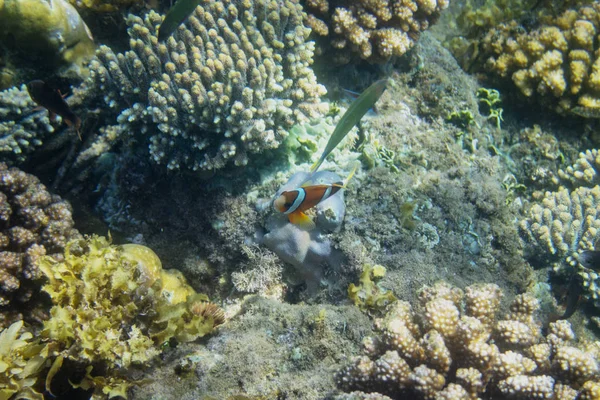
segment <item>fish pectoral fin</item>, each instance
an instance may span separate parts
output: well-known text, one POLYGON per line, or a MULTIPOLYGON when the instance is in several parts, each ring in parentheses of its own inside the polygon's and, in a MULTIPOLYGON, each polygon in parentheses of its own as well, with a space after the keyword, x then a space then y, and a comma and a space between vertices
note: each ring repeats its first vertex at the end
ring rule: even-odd
POLYGON ((297 211, 288 215, 289 221, 293 224, 298 226, 305 230, 309 231, 315 228, 316 226, 312 219, 301 211, 297 211))
POLYGON ((51 122, 56 122, 57 118, 57 115, 53 112, 49 110, 48 111, 48 117, 51 122))

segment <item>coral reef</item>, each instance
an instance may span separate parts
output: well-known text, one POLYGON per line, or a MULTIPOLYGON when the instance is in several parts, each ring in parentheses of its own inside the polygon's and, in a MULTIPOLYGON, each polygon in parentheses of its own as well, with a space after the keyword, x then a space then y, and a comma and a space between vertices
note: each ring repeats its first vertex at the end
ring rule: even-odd
POLYGON ((21 53, 23 57, 33 60, 44 59, 44 65, 69 66, 82 67, 94 55, 95 47, 90 31, 73 6, 65 0, 1 0, 0 5, 0 39, 3 43, 10 44, 21 53))
POLYGON ((596 3, 574 10, 568 10, 558 17, 545 19, 543 25, 528 33, 515 22, 501 24, 489 32, 482 40, 482 56, 486 59, 485 68, 503 78, 511 79, 524 96, 551 108, 560 113, 573 113, 586 116, 596 112, 600 107, 600 76, 597 71, 599 61, 598 56, 598 46, 595 36, 600 26, 599 12, 600 5, 596 3))
POLYGON ((90 84, 101 91, 109 108, 120 114, 117 119, 121 139, 129 143, 139 139, 129 132, 143 132, 142 144, 147 146, 151 159, 171 170, 184 169, 210 171, 222 168, 231 161, 236 165, 247 165, 249 154, 279 147, 294 124, 318 115, 327 108, 319 99, 325 92, 325 88, 317 83, 311 67, 314 44, 306 41, 309 31, 303 24, 304 15, 299 4, 294 1, 257 0, 237 3, 204 0, 189 19, 164 43, 159 43, 155 33, 163 17, 154 12, 148 13, 144 20, 130 14, 128 20, 131 50, 117 55, 105 46, 98 50, 98 60, 92 62, 90 84))
POLYGON ((408 1, 398 0, 360 0, 356 1, 348 0, 304 0, 304 4, 309 16, 307 22, 315 34, 325 39, 329 44, 320 50, 323 54, 332 55, 337 63, 348 63, 354 55, 371 62, 384 62, 395 56, 400 56, 410 50, 419 37, 420 33, 428 29, 430 25, 436 22, 442 10, 448 6, 449 0, 412 0, 408 1), (330 48, 334 50, 334 54, 330 54, 330 48))
POLYGON ((347 391, 377 392, 394 398, 435 399, 467 399, 482 398, 543 399, 587 398, 593 393, 599 368, 598 342, 577 341, 568 321, 561 321, 550 324, 547 335, 543 336, 535 314, 539 307, 538 301, 529 294, 518 295, 511 304, 510 311, 503 320, 497 317, 502 292, 495 284, 479 284, 468 287, 464 291, 439 282, 436 286, 424 288, 420 294, 420 304, 414 311, 409 303, 400 301, 392 305, 384 318, 375 321, 381 333, 379 337, 366 337, 363 341, 363 356, 358 356, 346 367, 339 372, 336 379, 340 387, 347 391))
POLYGON ((25 160, 28 155, 41 146, 48 137, 56 131, 49 122, 47 111, 36 109, 37 106, 30 97, 24 84, 20 88, 14 87, 10 89, 0 92, 0 155, 3 161, 21 162, 25 160))
MULTIPOLYGON (((18 318, 23 309, 16 310, 35 295, 39 288, 36 282, 41 276, 36 264, 40 257, 48 255, 61 259, 63 250, 68 241, 79 235, 73 224, 71 206, 56 195, 52 195, 37 178, 16 168, 11 168, 0 162, 0 304, 3 308, 3 318, 18 318)), ((29 310, 26 316, 33 318, 37 312, 29 310)), ((2 320, 0 324, 6 327, 6 321, 2 320)))

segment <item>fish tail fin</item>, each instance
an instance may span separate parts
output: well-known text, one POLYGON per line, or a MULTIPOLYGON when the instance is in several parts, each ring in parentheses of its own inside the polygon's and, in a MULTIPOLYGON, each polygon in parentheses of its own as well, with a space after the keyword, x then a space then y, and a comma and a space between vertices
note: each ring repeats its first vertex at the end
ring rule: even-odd
POLYGON ((300 211, 296 211, 288 215, 289 221, 293 224, 298 226, 303 229, 307 231, 313 230, 316 226, 313 220, 308 216, 304 213, 300 211))

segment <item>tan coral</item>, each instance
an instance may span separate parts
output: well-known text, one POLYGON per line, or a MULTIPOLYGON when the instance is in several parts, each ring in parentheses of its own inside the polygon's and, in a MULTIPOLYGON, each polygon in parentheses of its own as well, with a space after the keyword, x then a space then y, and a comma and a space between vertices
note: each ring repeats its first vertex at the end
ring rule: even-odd
MULTIPOLYGON (((378 329, 382 330, 383 340, 368 340, 367 355, 356 357, 349 366, 335 376, 339 386, 345 390, 361 390, 376 398, 410 398, 416 400, 472 400, 492 398, 520 399, 573 400, 582 398, 591 399, 600 392, 600 385, 594 381, 599 375, 600 342, 576 341, 570 323, 564 320, 550 324, 547 336, 542 335, 536 315, 539 308, 538 301, 529 293, 516 296, 503 320, 498 321, 499 300, 503 294, 496 285, 474 285, 465 289, 466 303, 449 300, 460 298, 457 291, 446 284, 426 288, 420 292, 419 300, 423 304, 413 313, 408 303, 401 301, 399 307, 391 307, 390 314, 377 322, 378 329), (453 335, 444 336, 436 330, 426 331, 422 328, 433 326, 436 320, 445 321, 451 304, 459 313, 459 321, 453 335), (416 322, 420 325, 410 329, 406 326, 416 322), (504 325, 515 329, 499 329, 504 325), (480 315, 482 320, 468 314, 480 315), (576 396, 581 388, 581 396, 576 396)), ((444 323, 436 326, 446 327, 444 323)))
POLYGON ((482 41, 482 51, 486 60, 486 71, 490 71, 502 77, 511 79, 524 96, 535 99, 560 113, 572 112, 578 115, 592 115, 600 106, 600 67, 598 42, 595 38, 600 27, 600 5, 595 3, 575 10, 569 10, 555 18, 545 18, 542 26, 530 32, 518 28, 515 22, 502 24, 489 31, 482 41))
POLYGON ((335 50, 333 57, 338 63, 346 63, 356 56, 372 62, 384 62, 395 56, 403 55, 414 45, 421 32, 437 21, 442 10, 448 7, 448 0, 305 0, 304 4, 309 15, 307 22, 317 35, 328 39, 322 41, 329 43, 319 50, 324 53, 328 51, 329 45, 335 50))
MULTIPOLYGON (((9 168, 5 163, 0 163, 0 303, 5 308, 4 318, 22 318, 14 308, 21 308, 39 292, 39 281, 41 274, 36 264, 39 259, 47 254, 58 259, 62 259, 62 251, 69 240, 79 236, 73 222, 71 206, 56 195, 50 194, 44 185, 34 176, 15 168, 9 168)), ((26 316, 34 319, 38 317, 37 312, 30 313, 26 316)), ((1 319, 0 326, 6 326, 8 321, 1 319)))

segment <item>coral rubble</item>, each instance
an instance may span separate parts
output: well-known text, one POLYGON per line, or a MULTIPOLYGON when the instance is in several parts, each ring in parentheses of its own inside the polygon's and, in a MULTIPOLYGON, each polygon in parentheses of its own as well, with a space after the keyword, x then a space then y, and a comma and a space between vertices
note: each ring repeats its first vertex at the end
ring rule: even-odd
POLYGON ((311 67, 314 44, 306 40, 310 30, 303 25, 305 15, 296 1, 261 0, 237 2, 204 0, 185 24, 163 43, 157 42, 156 31, 163 17, 152 11, 144 19, 131 15, 127 19, 131 50, 117 55, 106 46, 98 50, 98 59, 91 64, 91 85, 101 90, 107 105, 119 115, 117 119, 123 140, 131 143, 131 132, 142 132, 152 160, 172 170, 185 169, 207 171, 223 168, 230 160, 236 165, 247 165, 249 153, 257 153, 280 146, 292 125, 318 115, 327 108, 319 100, 326 89, 317 83, 311 67))
MULTIPOLYGON (((539 307, 538 301, 529 294, 518 295, 513 301, 505 318, 497 318, 502 292, 495 284, 478 284, 466 288, 465 292, 441 282, 432 287, 425 287, 420 294, 420 306, 413 309, 409 303, 401 301, 393 305, 384 318, 376 320, 376 324, 381 333, 380 337, 366 337, 363 342, 365 355, 356 357, 353 362, 338 373, 337 382, 346 391, 376 392, 393 398, 442 399, 510 398, 517 399, 561 399, 588 398, 597 384, 595 380, 600 370, 598 362, 598 343, 577 342, 568 321, 551 322, 547 336, 543 336, 535 314, 539 307)), ((358 398, 367 399, 366 395, 355 393, 358 398)))
POLYGON ((0 164, 0 305, 4 307, 3 312, 12 312, 17 303, 27 302, 38 290, 35 281, 42 277, 36 265, 40 257, 48 255, 61 259, 66 242, 80 235, 74 227, 71 206, 59 197, 48 192, 45 186, 35 177, 16 168, 8 168, 5 163, 0 164))
MULTIPOLYGON (((421 32, 425 30, 439 18, 441 11, 448 6, 449 0, 360 0, 356 1, 348 0, 305 0, 304 4, 309 15, 308 24, 318 36, 326 37, 334 51, 334 59, 341 63, 350 61, 354 53, 363 59, 373 62, 384 62, 395 56, 400 56, 409 51, 418 39, 421 32)), ((329 48, 323 48, 322 53, 329 54, 329 48)))
POLYGON ((482 40, 482 55, 487 58, 486 69, 503 78, 511 79, 516 86, 525 97, 533 99, 561 113, 570 112, 581 115, 588 115, 600 109, 600 75, 597 70, 599 66, 597 32, 600 27, 600 5, 595 3, 588 6, 568 10, 558 17, 546 18, 541 27, 528 32, 515 22, 501 24, 487 33, 482 40))

